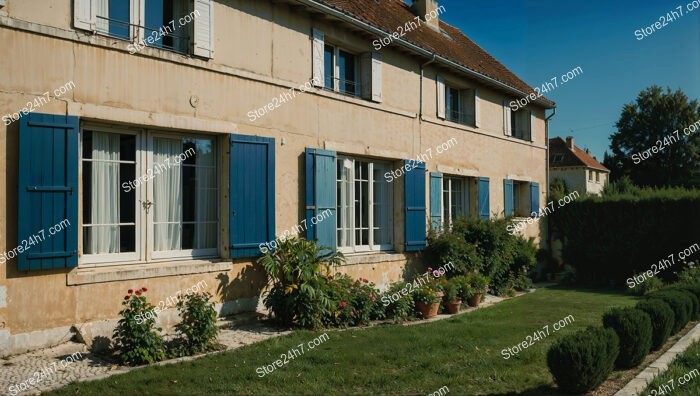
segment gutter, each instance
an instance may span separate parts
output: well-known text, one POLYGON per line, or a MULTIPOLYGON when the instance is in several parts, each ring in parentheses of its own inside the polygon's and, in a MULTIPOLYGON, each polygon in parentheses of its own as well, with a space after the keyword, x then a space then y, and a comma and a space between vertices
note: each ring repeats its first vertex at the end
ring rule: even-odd
MULTIPOLYGON (((547 163, 546 170, 546 196, 547 204, 550 200, 550 165, 549 160, 550 156, 549 137, 549 122, 556 114, 557 107, 554 107, 552 114, 551 114, 545 118, 545 131, 546 153, 546 159, 547 163)), ((552 222, 551 217, 547 216, 547 243, 549 251, 549 255, 552 256, 553 237, 552 226, 552 222)))
MULTIPOLYGON (((431 59, 430 63, 437 61, 452 68, 456 69, 466 74, 489 83, 508 92, 521 97, 527 97, 528 94, 492 78, 469 69, 444 57, 440 56, 400 38, 392 41, 412 51, 431 59)), ((361 28, 374 34, 381 37, 387 36, 391 34, 344 13, 334 8, 314 0, 295 0, 297 2, 318 10, 324 13, 361 28)), ((555 106, 539 99, 533 102, 547 109, 553 109, 555 106)))

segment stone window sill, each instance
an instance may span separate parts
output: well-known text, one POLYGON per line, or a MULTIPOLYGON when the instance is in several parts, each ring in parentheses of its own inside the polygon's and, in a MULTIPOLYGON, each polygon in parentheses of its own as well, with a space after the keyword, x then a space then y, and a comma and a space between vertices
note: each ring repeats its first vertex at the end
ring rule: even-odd
POLYGON ((205 260, 163 261, 139 264, 120 265, 85 268, 78 268, 73 270, 67 274, 67 285, 71 286, 120 281, 186 275, 216 272, 230 271, 234 266, 233 262, 220 259, 205 260))

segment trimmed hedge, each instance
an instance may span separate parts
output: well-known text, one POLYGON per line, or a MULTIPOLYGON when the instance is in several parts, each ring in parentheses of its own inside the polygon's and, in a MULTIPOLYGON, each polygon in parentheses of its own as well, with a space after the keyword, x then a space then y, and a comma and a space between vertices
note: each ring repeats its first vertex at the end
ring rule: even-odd
POLYGON ((645 357, 651 350, 653 329, 650 317, 643 311, 633 308, 614 308, 603 315, 603 324, 605 328, 610 328, 614 330, 619 338, 619 347, 620 351, 615 363, 616 367, 623 369, 634 367, 641 363, 645 357))
MULTIPOLYGON (((697 226, 700 222, 700 191, 661 190, 657 191, 644 191, 638 195, 622 195, 603 197, 582 197, 556 210, 548 216, 553 237, 561 239, 564 245, 562 253, 564 261, 575 269, 578 281, 583 283, 624 285, 631 275, 647 272, 652 264, 657 264, 659 260, 668 259, 669 254, 680 251, 697 242, 697 226)), ((673 279, 673 270, 662 270, 659 276, 668 281, 673 279)), ((676 261, 675 266, 681 265, 676 261)))
POLYGON ((668 289, 664 289, 664 290, 652 293, 648 295, 648 299, 659 299, 665 301, 670 306, 674 313, 675 318, 672 330, 672 334, 675 334, 685 327, 689 321, 692 310, 692 303, 690 298, 685 294, 674 292, 668 289))
POLYGON ((675 285, 665 290, 669 290, 678 291, 687 295, 690 299, 692 303, 693 307, 693 311, 689 319, 693 320, 697 319, 700 312, 700 301, 695 291, 697 290, 700 291, 689 286, 675 285))
POLYGON ((652 327, 652 350, 658 350, 666 341, 670 336, 675 320, 675 316, 672 309, 665 301, 658 299, 649 299, 651 300, 642 301, 637 304, 635 308, 647 313, 651 319, 652 327))
POLYGON ((619 340, 614 330, 597 327, 588 327, 588 328, 565 336, 549 348, 547 355, 547 364, 559 388, 567 392, 581 394, 599 386, 608 376, 612 371, 619 352, 619 340))

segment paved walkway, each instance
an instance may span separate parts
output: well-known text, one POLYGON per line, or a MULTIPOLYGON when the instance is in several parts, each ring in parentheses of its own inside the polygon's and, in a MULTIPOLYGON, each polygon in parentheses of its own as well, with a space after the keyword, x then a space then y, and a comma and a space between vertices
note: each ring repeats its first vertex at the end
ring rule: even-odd
MULTIPOLYGON (((136 368, 117 365, 89 352, 85 344, 73 342, 69 342, 58 346, 11 357, 0 361, 0 395, 28 395, 62 387, 76 381, 98 380, 117 374, 125 373, 136 368)), ((221 328, 218 341, 229 350, 275 337, 291 333, 292 332, 266 326, 258 320, 258 314, 246 313, 234 315, 231 319, 218 321, 221 328)), ((486 300, 479 307, 463 309, 461 314, 491 306, 508 298, 487 295, 486 300)), ((449 318, 454 315, 440 315, 431 319, 406 322, 405 325, 415 325, 449 318)), ((162 365, 195 359, 203 355, 187 357, 157 363, 162 365)), ((524 294, 519 293, 516 297, 524 294)))
MULTIPOLYGON (((58 346, 11 357, 0 361, 0 395, 28 395, 62 387, 76 381, 95 380, 130 371, 135 368, 121 366, 105 360, 96 355, 89 352, 85 344, 73 342, 69 342, 58 346)), ((221 330, 218 341, 226 346, 227 350, 231 350, 267 339, 290 333, 290 331, 285 331, 265 326, 254 319, 255 314, 241 314, 236 316, 234 321, 220 321, 221 330)), ((187 357, 158 363, 167 364, 182 361, 191 360, 197 357, 187 357)))

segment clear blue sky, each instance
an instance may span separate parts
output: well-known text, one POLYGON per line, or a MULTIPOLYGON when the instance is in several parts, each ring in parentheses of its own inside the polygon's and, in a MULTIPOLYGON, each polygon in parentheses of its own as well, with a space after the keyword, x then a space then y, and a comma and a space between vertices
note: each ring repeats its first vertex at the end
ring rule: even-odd
POLYGON ((441 19, 461 29, 468 36, 531 86, 538 86, 556 76, 560 79, 559 88, 545 95, 557 103, 557 113, 550 125, 550 137, 573 135, 577 145, 583 148, 588 147, 602 162, 603 154, 609 147, 609 139, 624 104, 632 102, 643 88, 654 84, 675 89, 680 88, 692 99, 700 99, 700 8, 688 13, 686 6, 692 0, 582 1, 529 0, 525 1, 463 0, 437 0, 446 7, 441 19), (641 41, 635 37, 635 30, 651 25, 679 5, 683 6, 684 15, 641 41), (561 75, 581 65, 584 73, 566 84, 561 83, 561 75))

